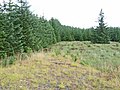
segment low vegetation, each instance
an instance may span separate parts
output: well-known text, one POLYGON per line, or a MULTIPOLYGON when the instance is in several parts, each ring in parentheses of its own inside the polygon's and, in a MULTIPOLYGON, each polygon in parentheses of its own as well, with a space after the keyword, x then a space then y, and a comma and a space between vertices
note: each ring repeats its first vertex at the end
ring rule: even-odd
POLYGON ((92 90, 119 90, 120 86, 119 84, 120 82, 120 60, 119 62, 120 54, 120 44, 115 42, 111 42, 111 44, 92 44, 89 42, 78 42, 74 41, 76 42, 61 42, 54 45, 48 48, 42 50, 41 52, 37 53, 33 53, 28 55, 26 54, 22 55, 22 57, 16 56, 19 59, 15 61, 14 65, 9 65, 6 67, 0 68, 0 89, 3 90, 9 89, 12 90, 28 90, 26 89, 33 90, 92 90))

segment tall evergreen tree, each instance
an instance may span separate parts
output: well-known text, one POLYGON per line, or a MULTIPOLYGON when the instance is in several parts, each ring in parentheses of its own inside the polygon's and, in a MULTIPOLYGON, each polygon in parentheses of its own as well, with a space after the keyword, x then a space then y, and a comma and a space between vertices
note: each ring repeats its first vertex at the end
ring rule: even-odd
POLYGON ((49 20, 50 25, 54 28, 54 30, 57 42, 60 42, 61 41, 61 37, 62 25, 61 24, 57 19, 51 18, 51 20, 49 20))
POLYGON ((103 9, 101 9, 98 20, 99 26, 96 26, 98 27, 94 30, 93 35, 91 39, 91 42, 94 43, 107 44, 111 43, 110 42, 109 36, 107 31, 107 27, 104 22, 104 14, 102 10, 103 9))
POLYGON ((31 6, 27 4, 29 3, 25 0, 18 0, 19 7, 19 11, 18 11, 20 22, 19 21, 20 25, 21 29, 22 27, 22 32, 21 33, 23 34, 22 39, 23 46, 24 52, 28 52, 29 50, 33 50, 34 46, 34 42, 35 36, 33 34, 34 27, 33 29, 32 24, 32 13, 29 9, 30 7, 31 6))
POLYGON ((0 11, 0 27, 2 42, 0 43, 5 43, 2 45, 4 45, 1 49, 2 53, 4 51, 5 52, 7 56, 12 55, 15 53, 15 48, 17 49, 21 49, 17 46, 21 45, 17 43, 19 41, 15 41, 18 39, 15 38, 16 34, 15 36, 16 32, 15 34, 15 28, 18 27, 14 25, 14 21, 16 20, 15 15, 16 17, 15 11, 16 13, 16 5, 10 0, 8 1, 10 2, 3 2, 3 4, 1 4, 0 11))
POLYGON ((41 37, 40 37, 42 41, 41 43, 43 48, 44 46, 45 48, 52 44, 56 43, 56 38, 55 33, 53 28, 50 24, 44 17, 45 16, 42 17, 38 20, 40 20, 40 31, 41 37))

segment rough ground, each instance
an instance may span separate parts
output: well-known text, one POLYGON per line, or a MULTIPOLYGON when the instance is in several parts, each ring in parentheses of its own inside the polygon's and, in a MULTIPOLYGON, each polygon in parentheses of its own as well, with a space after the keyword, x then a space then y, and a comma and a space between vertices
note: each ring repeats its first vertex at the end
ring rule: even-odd
POLYGON ((0 90, 43 90, 120 90, 120 77, 114 72, 103 72, 98 69, 98 70, 88 65, 84 65, 80 64, 80 61, 78 61, 74 62, 69 56, 67 57, 62 56, 62 55, 52 51, 45 52, 46 50, 44 52, 36 53, 31 54, 30 56, 26 56, 25 60, 19 61, 19 60, 14 64, 16 65, 9 66, 4 68, 0 68, 0 90))

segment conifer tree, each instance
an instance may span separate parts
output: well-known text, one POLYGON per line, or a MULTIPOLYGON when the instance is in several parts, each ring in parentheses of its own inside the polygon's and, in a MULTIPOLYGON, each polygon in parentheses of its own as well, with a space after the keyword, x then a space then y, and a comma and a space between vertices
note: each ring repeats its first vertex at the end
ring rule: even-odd
POLYGON ((51 20, 49 20, 50 25, 54 28, 54 30, 57 42, 60 42, 61 40, 61 35, 60 37, 61 33, 60 35, 62 29, 62 25, 61 24, 57 19, 51 18, 51 20))
POLYGON ((107 30, 107 28, 104 22, 104 14, 102 10, 103 9, 101 9, 98 20, 99 26, 96 26, 98 27, 94 30, 93 35, 91 39, 91 42, 94 43, 107 44, 111 43, 110 42, 109 36, 107 30))
POLYGON ((31 6, 27 4, 29 3, 25 0, 18 0, 18 4, 21 5, 19 7, 19 11, 18 11, 20 22, 19 21, 20 25, 21 29, 22 27, 22 32, 21 32, 23 36, 22 35, 22 40, 24 52, 29 52, 30 49, 30 51, 33 50, 34 46, 34 41, 35 37, 34 39, 35 35, 34 37, 33 32, 34 28, 32 26, 32 13, 29 9, 30 7, 31 6))
POLYGON ((7 39, 10 43, 12 50, 13 48, 14 53, 22 52, 23 50, 23 46, 22 48, 23 44, 21 40, 23 35, 22 34, 22 27, 20 27, 20 23, 21 19, 20 21, 18 10, 19 12, 19 6, 11 1, 12 0, 9 0, 8 7, 6 11, 8 16, 7 15, 9 23, 8 26, 9 24, 8 32, 9 30, 9 37, 7 39))
POLYGON ((0 35, 1 33, 0 40, 1 38, 0 42, 1 40, 0 45, 1 43, 0 47, 1 45, 0 50, 2 53, 0 54, 4 55, 6 54, 7 56, 12 55, 14 54, 14 50, 12 45, 14 42, 14 37, 13 36, 14 32, 13 34, 14 30, 13 27, 13 23, 9 21, 11 21, 11 12, 13 11, 13 7, 15 6, 11 6, 14 4, 11 2, 11 0, 9 2, 5 2, 4 0, 3 4, 0 5, 0 33, 1 31, 0 35), (3 53, 4 51, 4 54, 3 53))
POLYGON ((40 31, 41 37, 40 37, 42 41, 41 43, 43 48, 44 46, 45 48, 52 44, 56 43, 56 39, 53 27, 52 27, 48 21, 44 18, 44 16, 40 18, 40 31))

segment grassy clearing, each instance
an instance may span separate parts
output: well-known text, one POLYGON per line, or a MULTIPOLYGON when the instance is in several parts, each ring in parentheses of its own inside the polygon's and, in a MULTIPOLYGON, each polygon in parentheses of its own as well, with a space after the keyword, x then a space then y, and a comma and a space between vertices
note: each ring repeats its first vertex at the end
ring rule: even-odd
POLYGON ((110 43, 112 44, 90 44, 90 42, 63 42, 59 43, 52 47, 53 52, 55 52, 57 56, 57 54, 64 56, 62 57, 66 57, 70 56, 71 57, 73 61, 78 61, 76 60, 80 61, 80 63, 84 65, 88 65, 93 67, 102 71, 114 71, 115 69, 119 69, 120 67, 120 43, 112 42, 110 43))
POLYGON ((93 45, 88 42, 63 42, 56 44, 49 48, 44 50, 43 52, 31 54, 31 56, 26 57, 25 60, 17 60, 15 64, 4 68, 0 68, 0 89, 3 90, 9 89, 12 90, 120 90, 120 75, 120 67, 119 69, 120 61, 119 62, 120 54, 120 44, 118 43, 112 43, 109 45, 101 45, 97 44, 93 45))

